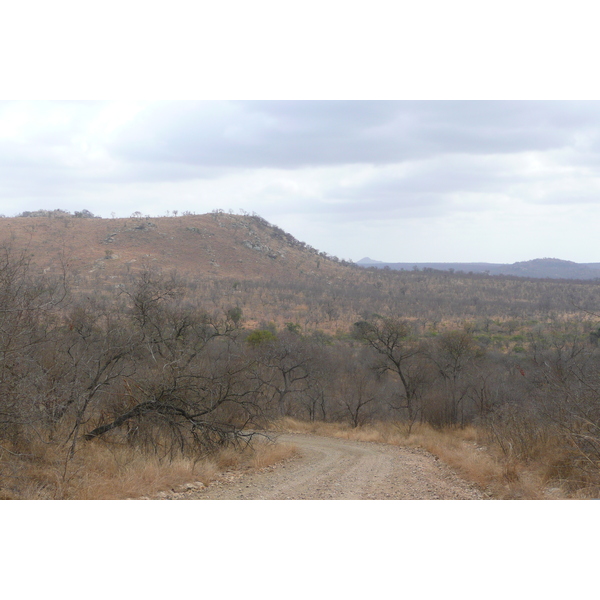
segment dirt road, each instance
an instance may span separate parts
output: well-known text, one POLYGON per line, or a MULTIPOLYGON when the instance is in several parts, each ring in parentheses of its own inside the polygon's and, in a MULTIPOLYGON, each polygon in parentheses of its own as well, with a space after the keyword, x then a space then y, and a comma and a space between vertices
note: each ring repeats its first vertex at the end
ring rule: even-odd
POLYGON ((202 490, 198 490, 179 495, 181 499, 410 499, 416 500, 431 499, 482 499, 483 495, 428 452, 420 449, 402 448, 384 444, 361 442, 302 434, 285 434, 278 437, 279 441, 295 445, 300 451, 300 456, 258 473, 227 477, 202 490))

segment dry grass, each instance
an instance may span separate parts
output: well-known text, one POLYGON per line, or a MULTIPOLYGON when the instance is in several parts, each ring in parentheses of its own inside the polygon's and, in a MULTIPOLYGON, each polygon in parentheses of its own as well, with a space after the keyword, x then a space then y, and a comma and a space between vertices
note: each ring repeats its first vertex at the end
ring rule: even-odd
POLYGON ((408 440, 412 444, 426 449, 455 470, 465 479, 475 484, 492 498, 501 499, 540 499, 544 497, 544 481, 535 468, 513 459, 507 459, 499 454, 495 448, 483 444, 480 432, 475 427, 453 428, 438 430, 424 425, 416 427, 408 440))
POLYGON ((288 444, 278 443, 256 442, 249 457, 249 463, 252 468, 257 469, 261 469, 272 465, 297 455, 298 451, 294 445, 288 444))
MULTIPOLYGON (((177 459, 168 463, 158 460, 154 457, 149 458, 138 454, 133 456, 126 466, 120 466, 109 457, 96 455, 83 465, 81 478, 68 490, 67 499, 121 499, 132 498, 168 490, 191 481, 209 481, 215 470, 210 460, 196 463, 187 459, 177 459)), ((123 454, 130 454, 126 450, 123 454)))
POLYGON ((212 460, 194 461, 187 459, 176 459, 170 462, 146 455, 125 446, 108 446, 97 442, 84 445, 70 461, 65 462, 66 449, 50 446, 45 448, 43 453, 36 454, 34 458, 17 462, 13 460, 3 462, 0 467, 7 476, 3 477, 3 483, 0 497, 14 499, 124 499, 169 489, 189 481, 209 481, 217 470, 212 460))
POLYGON ((288 417, 284 417, 273 423, 272 428, 277 431, 293 433, 306 433, 359 441, 387 443, 398 445, 406 445, 406 436, 404 427, 394 423, 381 423, 365 425, 356 429, 345 423, 307 422, 288 417))
POLYGON ((113 500, 152 497, 161 492, 171 492, 189 483, 198 482, 208 485, 226 471, 260 469, 295 455, 296 449, 290 445, 269 443, 258 441, 243 450, 227 448, 207 458, 196 460, 185 458, 177 458, 170 461, 142 453, 126 446, 104 444, 100 442, 93 442, 83 445, 74 458, 65 464, 65 449, 47 445, 38 448, 34 458, 16 460, 14 456, 5 453, 0 460, 0 499, 76 499, 80 500, 97 499, 113 500))
MULTIPOLYGON (((549 485, 550 478, 548 466, 549 462, 542 460, 526 463, 513 457, 507 458, 494 446, 475 427, 435 429, 425 424, 414 424, 409 435, 407 425, 400 423, 375 423, 356 428, 340 423, 305 422, 285 417, 273 425, 277 430, 298 433, 307 433, 360 441, 386 443, 400 446, 419 447, 429 451, 455 470, 463 478, 475 484, 491 498, 500 499, 540 499, 549 497, 546 489, 549 485)), ((563 498, 568 494, 556 480, 552 485, 552 497, 563 498)))

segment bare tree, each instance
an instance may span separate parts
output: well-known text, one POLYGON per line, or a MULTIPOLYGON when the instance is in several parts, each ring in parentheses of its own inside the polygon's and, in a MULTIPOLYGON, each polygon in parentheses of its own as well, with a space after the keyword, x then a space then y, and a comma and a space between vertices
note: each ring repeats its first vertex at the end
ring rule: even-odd
POLYGON ((478 368, 478 364, 484 356, 484 351, 475 341, 471 333, 465 330, 446 332, 435 338, 427 354, 428 358, 434 363, 438 375, 437 406, 431 407, 430 414, 425 416, 426 420, 437 425, 458 424, 465 425, 466 408, 464 404, 469 398, 469 392, 472 386, 472 376, 478 368))
POLYGON ((118 374, 124 383, 120 391, 105 408, 104 416, 86 435, 86 440, 97 438, 124 426, 131 436, 157 449, 159 439, 164 440, 167 431, 169 452, 185 452, 187 448, 205 451, 217 444, 244 438, 243 428, 256 411, 252 387, 248 385, 249 365, 244 352, 236 340, 236 323, 229 314, 219 318, 184 300, 173 279, 164 281, 155 275, 145 274, 133 289, 124 293, 129 302, 132 334, 137 340, 131 350, 132 372, 118 374))
POLYGON ((24 441, 32 426, 44 416, 37 408, 37 383, 43 376, 43 367, 38 360, 55 328, 59 310, 64 302, 68 291, 64 273, 56 278, 32 275, 30 260, 24 253, 16 253, 8 246, 0 248, 0 438, 8 436, 17 444, 24 441))
POLYGON ((277 414, 281 416, 289 414, 295 400, 309 389, 311 375, 315 367, 314 356, 310 341, 295 333, 285 331, 277 335, 275 339, 266 341, 254 347, 255 366, 253 368, 253 377, 256 386, 260 387, 266 395, 268 403, 275 406, 277 414))
POLYGON ((396 409, 406 409, 409 421, 413 421, 416 411, 416 404, 420 396, 423 384, 422 371, 416 359, 423 354, 418 342, 413 338, 410 324, 406 321, 395 318, 387 318, 376 316, 369 321, 362 321, 354 324, 354 335, 374 351, 379 358, 374 368, 381 373, 390 373, 397 377, 400 385, 396 409))
POLYGON ((338 380, 340 402, 349 416, 350 422, 355 428, 365 423, 369 416, 368 409, 374 404, 378 397, 379 387, 374 378, 373 372, 363 368, 360 365, 354 366, 347 365, 341 374, 338 380))

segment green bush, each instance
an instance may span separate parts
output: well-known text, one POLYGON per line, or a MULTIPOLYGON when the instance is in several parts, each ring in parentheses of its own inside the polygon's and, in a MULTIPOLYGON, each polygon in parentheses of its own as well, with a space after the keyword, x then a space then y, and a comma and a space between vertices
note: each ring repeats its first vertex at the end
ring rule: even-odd
POLYGON ((256 330, 247 335, 246 341, 249 345, 253 346, 257 346, 261 344, 275 340, 276 338, 275 334, 268 330, 256 330))

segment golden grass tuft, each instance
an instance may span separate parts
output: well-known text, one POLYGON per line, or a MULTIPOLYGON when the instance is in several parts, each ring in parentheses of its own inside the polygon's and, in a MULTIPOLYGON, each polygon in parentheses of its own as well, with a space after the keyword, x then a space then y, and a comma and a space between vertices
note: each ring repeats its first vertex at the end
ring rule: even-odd
POLYGON ((202 481, 204 473, 201 464, 195 464, 188 459, 177 459, 169 463, 138 455, 134 457, 124 468, 116 468, 115 463, 108 460, 102 462, 102 466, 95 461, 99 468, 95 468, 87 462, 85 466, 85 473, 68 496, 74 499, 124 499, 138 497, 172 489, 193 479, 202 481))
POLYGON ((233 448, 224 448, 214 458, 217 469, 222 471, 223 470, 235 468, 239 466, 241 461, 242 455, 240 451, 233 448))

